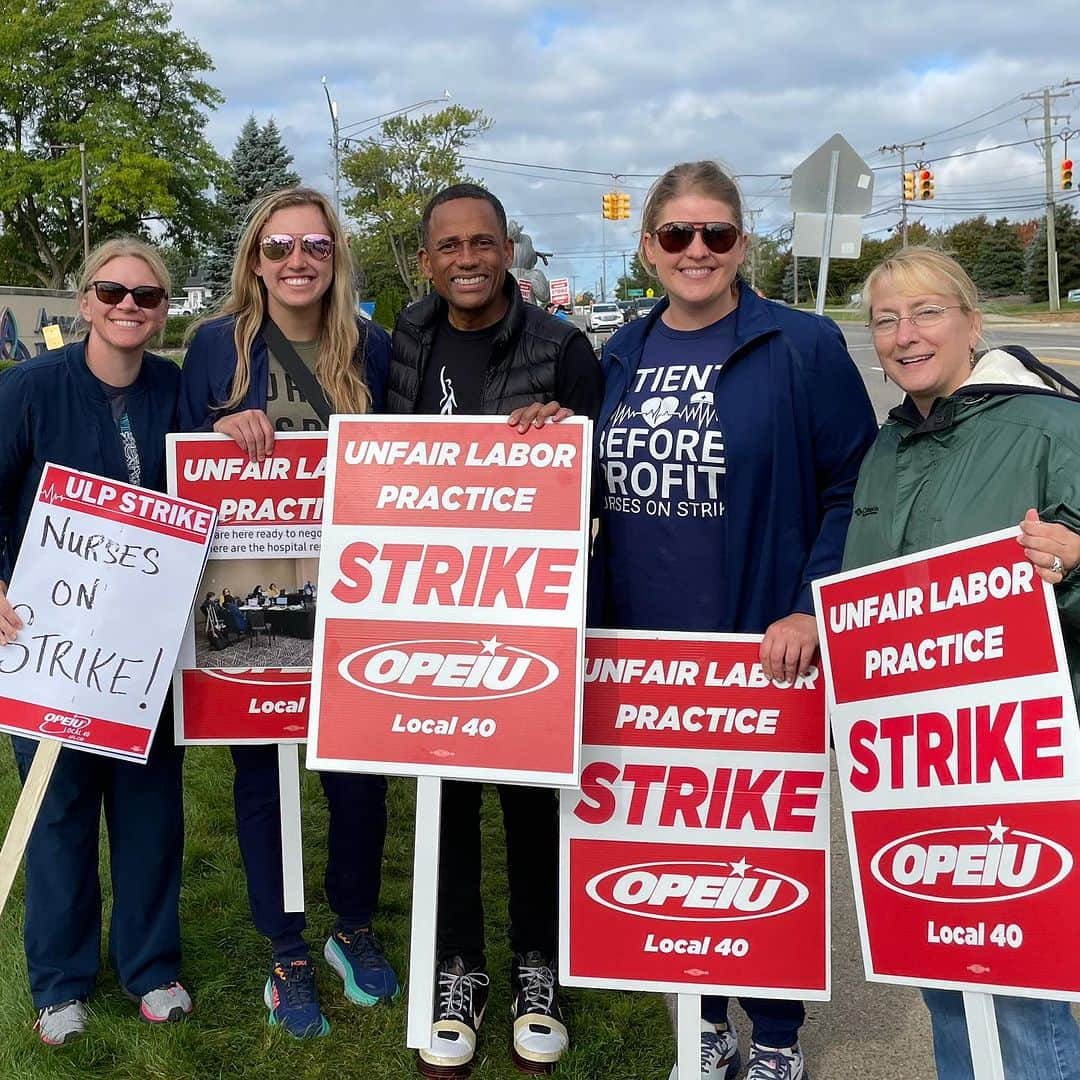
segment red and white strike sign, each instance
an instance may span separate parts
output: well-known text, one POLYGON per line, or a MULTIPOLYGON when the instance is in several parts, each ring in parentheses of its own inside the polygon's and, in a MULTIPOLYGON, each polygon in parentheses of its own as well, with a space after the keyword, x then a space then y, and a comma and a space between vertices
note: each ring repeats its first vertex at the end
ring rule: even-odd
POLYGON ((102 755, 143 763, 147 759, 196 584, 213 534, 215 515, 213 508, 52 464, 45 465, 7 595, 25 624, 15 641, 0 648, 0 729, 38 739, 47 738, 102 755))
POLYGON ((523 299, 531 302, 533 287, 532 281, 527 278, 519 278, 518 283, 519 289, 523 299))
POLYGON ((546 784, 576 783, 578 768, 591 424, 578 418, 520 436, 503 418, 332 418, 320 578, 308 768, 369 771, 546 784))
POLYGON ((792 684, 778 685, 766 678, 758 660, 760 637, 591 630, 587 639, 581 785, 561 793, 561 904, 560 979, 568 985, 700 994, 729 992, 759 996, 825 999, 829 996, 829 780, 824 688, 817 669, 792 684))
MULTIPOLYGON (((183 643, 173 679, 177 744, 298 743, 306 737, 311 678, 310 657, 314 625, 313 596, 304 586, 316 576, 320 550, 327 440, 325 432, 278 432, 272 456, 253 463, 229 436, 211 434, 170 435, 166 440, 169 491, 217 507, 219 512, 207 570, 183 643), (207 619, 228 618, 228 613, 209 616, 199 609, 206 590, 219 596, 225 586, 243 603, 254 584, 268 585, 265 567, 271 563, 285 603, 265 607, 256 614, 290 645, 295 658, 307 661, 285 667, 239 666, 257 664, 262 641, 241 641, 220 652, 208 651, 207 619)), ((239 616, 244 622, 257 613, 245 605, 239 616)))
POLYGON ((1080 734, 1053 590, 1038 578, 1011 529, 824 579, 814 585, 866 968, 872 980, 1022 995, 1080 1000, 1080 969, 1056 928, 1070 924, 1080 900, 1080 876, 1073 865, 1080 842, 1080 734))
POLYGON ((564 277, 562 278, 553 278, 549 280, 550 298, 550 302, 562 306, 569 306, 571 302, 570 280, 564 277))

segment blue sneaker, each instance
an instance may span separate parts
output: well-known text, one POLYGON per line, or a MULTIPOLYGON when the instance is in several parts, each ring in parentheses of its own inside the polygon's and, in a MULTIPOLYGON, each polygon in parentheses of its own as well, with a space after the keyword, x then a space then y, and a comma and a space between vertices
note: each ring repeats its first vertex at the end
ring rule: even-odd
POLYGON ((346 996, 350 1001, 363 1006, 372 1006, 381 1001, 394 1001, 399 996, 400 990, 396 975, 386 958, 382 946, 374 932, 368 927, 349 933, 337 928, 324 946, 324 958, 343 981, 346 996))
POLYGON ((291 1036, 298 1038, 325 1036, 330 1030, 330 1024, 320 1010, 312 963, 307 959, 298 959, 290 962, 276 961, 264 990, 264 1002, 270 1011, 268 1020, 271 1027, 281 1025, 291 1036))

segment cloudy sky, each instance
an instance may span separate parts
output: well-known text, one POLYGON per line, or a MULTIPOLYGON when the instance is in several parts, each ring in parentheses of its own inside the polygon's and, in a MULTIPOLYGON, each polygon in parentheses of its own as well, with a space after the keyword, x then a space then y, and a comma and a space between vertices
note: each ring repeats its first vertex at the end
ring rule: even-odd
MULTIPOLYGON (((213 56, 216 67, 210 78, 227 98, 208 126, 212 142, 227 156, 246 117, 275 118, 306 182, 331 190, 330 119, 321 76, 337 102, 344 135, 369 118, 450 92, 454 103, 484 110, 495 126, 469 148, 468 171, 497 194, 543 250, 555 252, 548 276, 573 276, 580 291, 599 278, 601 245, 607 242, 609 283, 622 271, 621 253, 634 250, 641 202, 652 178, 676 161, 716 157, 738 174, 759 234, 791 223, 785 175, 834 132, 842 133, 875 170, 874 210, 865 231, 884 237, 899 219, 899 157, 879 150, 885 144, 925 141, 925 148, 908 154, 924 158, 935 172, 936 200, 913 207, 914 215, 932 225, 981 212, 1021 220, 1037 215, 1044 183, 1041 152, 1032 141, 1042 135, 1042 102, 1022 98, 1053 85, 1054 131, 1077 130, 1069 156, 1080 154, 1080 85, 1063 89, 1063 81, 1080 78, 1080 20, 1074 0, 924 4, 694 0, 646 5, 583 1, 572 5, 514 0, 346 4, 338 0, 175 0, 174 22, 213 56), (601 225, 600 195, 616 187, 632 194, 632 221, 601 225)), ((1054 142, 1055 184, 1063 146, 1054 142)))

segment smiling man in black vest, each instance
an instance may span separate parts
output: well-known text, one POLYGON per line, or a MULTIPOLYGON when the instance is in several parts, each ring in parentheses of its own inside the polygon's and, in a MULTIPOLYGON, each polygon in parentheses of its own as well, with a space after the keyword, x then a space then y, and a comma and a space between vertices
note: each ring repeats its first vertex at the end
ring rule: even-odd
MULTIPOLYGON (((386 412, 449 415, 507 415, 518 410, 519 430, 571 412, 596 418, 604 390, 599 365, 586 338, 577 328, 524 301, 512 274, 513 242, 508 238, 506 213, 498 199, 479 185, 465 183, 446 188, 432 199, 424 211, 420 265, 435 291, 405 310, 395 325, 386 412)), ((549 1072, 569 1044, 557 997, 555 958, 557 950, 558 818, 555 791, 516 785, 498 785, 506 837, 512 951, 513 1056, 524 1069, 549 1072)), ((420 1051, 419 1070, 428 1077, 450 1077, 465 1074, 471 1065, 488 995, 480 879, 480 784, 445 780, 442 791, 435 1016, 430 1049, 420 1051)))

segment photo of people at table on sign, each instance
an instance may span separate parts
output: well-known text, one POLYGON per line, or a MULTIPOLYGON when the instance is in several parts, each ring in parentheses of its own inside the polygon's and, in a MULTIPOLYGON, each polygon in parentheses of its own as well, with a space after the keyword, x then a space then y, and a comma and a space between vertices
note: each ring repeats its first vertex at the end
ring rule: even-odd
POLYGON ((196 668, 253 667, 307 668, 311 667, 316 605, 318 559, 235 559, 208 561, 198 590, 194 614, 196 631, 196 668))

